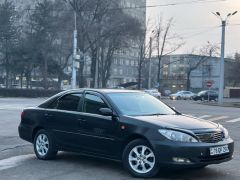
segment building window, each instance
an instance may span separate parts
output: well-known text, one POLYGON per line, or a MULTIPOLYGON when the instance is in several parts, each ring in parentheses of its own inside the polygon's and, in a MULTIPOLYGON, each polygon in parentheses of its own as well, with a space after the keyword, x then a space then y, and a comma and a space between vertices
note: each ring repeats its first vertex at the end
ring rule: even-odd
POLYGON ((131 66, 134 66, 134 61, 131 61, 131 66))
POLYGON ((123 70, 121 68, 119 71, 120 76, 121 75, 123 75, 123 70))
POLYGON ((120 65, 123 65, 123 59, 120 59, 120 65))
POLYGON ((117 74, 117 70, 118 69, 114 68, 114 74, 117 74))
POLYGON ((137 68, 138 64, 138 61, 135 61, 135 65, 137 68))

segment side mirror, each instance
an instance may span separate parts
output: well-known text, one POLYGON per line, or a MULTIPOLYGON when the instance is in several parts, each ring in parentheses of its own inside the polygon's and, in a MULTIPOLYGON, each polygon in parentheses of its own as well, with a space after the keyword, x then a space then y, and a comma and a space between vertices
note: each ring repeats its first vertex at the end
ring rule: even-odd
POLYGON ((102 115, 105 116, 113 116, 113 111, 109 108, 100 108, 99 110, 102 115))

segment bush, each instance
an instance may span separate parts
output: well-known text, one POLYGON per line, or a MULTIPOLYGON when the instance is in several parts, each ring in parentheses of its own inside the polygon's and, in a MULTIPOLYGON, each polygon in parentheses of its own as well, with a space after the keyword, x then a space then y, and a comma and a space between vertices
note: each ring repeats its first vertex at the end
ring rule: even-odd
POLYGON ((42 97, 49 97, 60 92, 60 90, 48 90, 32 89, 6 89, 0 88, 0 97, 27 97, 31 98, 42 97))

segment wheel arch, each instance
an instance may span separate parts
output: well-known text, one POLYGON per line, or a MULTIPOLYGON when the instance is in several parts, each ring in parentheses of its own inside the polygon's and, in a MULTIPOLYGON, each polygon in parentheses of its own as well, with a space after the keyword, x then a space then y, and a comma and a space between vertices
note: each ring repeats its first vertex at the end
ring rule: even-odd
POLYGON ((144 136, 141 134, 133 134, 131 135, 124 140, 122 150, 121 155, 123 155, 124 150, 129 143, 137 139, 141 139, 145 140, 150 144, 148 145, 152 146, 148 139, 144 136))
POLYGON ((33 142, 36 135, 38 131, 44 129, 43 127, 39 126, 38 126, 34 128, 32 133, 32 137, 31 141, 33 142))

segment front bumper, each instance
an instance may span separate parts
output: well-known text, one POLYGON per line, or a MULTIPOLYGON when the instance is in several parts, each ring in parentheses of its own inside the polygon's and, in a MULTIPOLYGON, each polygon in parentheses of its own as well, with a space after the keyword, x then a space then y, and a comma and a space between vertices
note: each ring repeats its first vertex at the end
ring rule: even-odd
POLYGON ((229 139, 216 143, 189 143, 175 142, 167 140, 161 141, 153 141, 151 142, 156 154, 157 160, 161 165, 171 165, 175 166, 177 165, 194 167, 195 166, 201 166, 213 164, 217 164, 231 160, 233 156, 234 148, 234 144, 233 140, 229 138, 229 139), (225 146, 223 145, 228 145, 229 151, 229 153, 219 155, 211 156, 210 155, 210 148, 212 147, 225 146), (175 158, 179 158, 187 160, 187 162, 177 162, 173 159, 177 159, 175 158))

